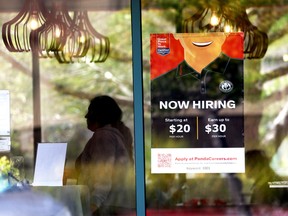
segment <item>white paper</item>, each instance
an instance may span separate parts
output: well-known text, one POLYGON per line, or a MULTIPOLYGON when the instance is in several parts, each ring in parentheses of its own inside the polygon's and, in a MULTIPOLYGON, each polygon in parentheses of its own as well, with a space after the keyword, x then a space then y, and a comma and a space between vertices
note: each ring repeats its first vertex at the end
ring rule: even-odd
POLYGON ((0 152, 9 152, 11 148, 10 133, 10 100, 9 91, 7 90, 0 90, 0 152))
POLYGON ((245 148, 151 148, 151 172, 154 173, 245 173, 245 148))
POLYGON ((10 136, 10 100, 9 91, 7 90, 0 90, 0 136, 10 136))
POLYGON ((65 164, 67 145, 67 143, 39 143, 38 146, 36 160, 35 170, 34 175, 33 186, 62 186, 63 184, 63 177, 65 164))
POLYGON ((0 135, 0 152, 9 152, 11 148, 11 142, 10 137, 1 137, 0 135))

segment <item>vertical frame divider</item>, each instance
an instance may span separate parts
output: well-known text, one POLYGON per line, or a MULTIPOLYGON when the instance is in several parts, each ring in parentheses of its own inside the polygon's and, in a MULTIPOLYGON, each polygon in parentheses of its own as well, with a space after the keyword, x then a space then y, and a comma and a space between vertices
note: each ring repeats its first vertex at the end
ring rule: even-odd
POLYGON ((141 10, 141 0, 131 0, 131 14, 132 36, 132 48, 133 88, 134 110, 134 125, 135 131, 134 135, 135 151, 136 191, 136 209, 137 215, 142 216, 146 215, 145 212, 145 169, 144 146, 144 131, 143 124, 144 126, 143 103, 143 78, 142 47, 142 33, 141 10))

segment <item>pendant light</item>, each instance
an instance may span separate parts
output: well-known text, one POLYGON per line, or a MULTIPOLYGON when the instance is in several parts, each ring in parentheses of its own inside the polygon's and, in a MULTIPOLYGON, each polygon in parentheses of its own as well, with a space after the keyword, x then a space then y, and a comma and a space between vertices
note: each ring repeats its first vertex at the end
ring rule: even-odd
POLYGON ((97 62, 104 62, 107 58, 109 54, 110 44, 109 39, 101 34, 95 30, 89 20, 87 11, 75 11, 73 21, 77 27, 86 33, 85 40, 89 40, 89 47, 87 52, 85 56, 79 56, 78 60, 92 63, 92 62, 96 63, 97 62))
POLYGON ((194 14, 190 17, 184 20, 183 25, 183 32, 189 33, 204 32, 235 32, 242 31, 244 34, 244 57, 248 59, 258 59, 264 57, 268 47, 268 38, 267 34, 261 31, 255 26, 251 23, 246 12, 244 8, 238 7, 231 7, 220 2, 218 7, 214 5, 213 8, 211 5, 203 8, 199 10, 194 14))
POLYGON ((2 35, 3 41, 7 49, 11 52, 27 52, 31 50, 29 36, 32 30, 34 30, 38 28, 44 24, 46 20, 47 11, 44 8, 42 0, 25 0, 24 4, 22 8, 18 14, 11 20, 3 24, 2 29, 2 35))

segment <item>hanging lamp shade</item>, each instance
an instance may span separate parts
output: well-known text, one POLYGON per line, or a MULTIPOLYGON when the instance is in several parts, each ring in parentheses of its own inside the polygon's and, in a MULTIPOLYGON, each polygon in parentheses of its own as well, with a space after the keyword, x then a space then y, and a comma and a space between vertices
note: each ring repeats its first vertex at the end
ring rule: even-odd
POLYGON ((89 36, 85 33, 87 32, 82 31, 76 26, 72 23, 71 24, 66 38, 66 42, 62 49, 54 51, 54 55, 60 64, 61 63, 73 63, 75 62, 75 58, 83 57, 87 54, 89 46, 90 41, 84 39, 88 37, 89 36))
POLYGON ((67 35, 69 31, 67 24, 61 12, 55 7, 53 7, 51 11, 46 17, 46 21, 42 26, 37 29, 32 31, 30 35, 30 42, 32 50, 36 50, 39 54, 39 57, 54 57, 54 52, 57 51, 62 50, 66 42, 67 35))
POLYGON ((107 58, 109 54, 110 44, 109 39, 95 30, 91 24, 88 17, 87 11, 75 11, 72 18, 69 13, 65 3, 65 1, 57 1, 53 2, 53 6, 49 10, 44 7, 44 0, 25 0, 23 7, 17 16, 10 21, 3 24, 2 29, 2 35, 4 43, 8 50, 12 52, 25 52, 31 51, 38 53, 40 57, 54 57, 61 63, 72 63, 76 61, 81 62, 104 62, 107 58))
POLYGON ((37 29, 45 23, 46 19, 47 12, 44 7, 42 0, 25 0, 24 4, 22 8, 18 14, 11 20, 3 24, 2 29, 2 38, 5 45, 7 49, 11 52, 27 52, 31 50, 31 47, 29 37, 31 31, 37 29))
POLYGON ((77 27, 78 26, 83 32, 84 30, 86 36, 85 40, 89 40, 89 46, 88 51, 85 56, 78 58, 78 61, 91 62, 89 63, 96 62, 104 62, 107 58, 109 54, 110 47, 110 43, 109 39, 98 32, 94 29, 89 20, 87 11, 75 11, 73 21, 77 27))
POLYGON ((65 45, 59 49, 54 51, 54 55, 60 64, 61 63, 71 63, 75 62, 75 58, 78 58, 83 57, 87 54, 90 44, 90 40, 86 39, 89 38, 88 32, 80 28, 75 24, 73 19, 70 16, 67 10, 64 8, 60 13, 63 21, 65 22, 67 27, 67 31, 65 35, 65 45))
POLYGON ((184 20, 183 25, 183 32, 188 32, 192 33, 201 32, 235 32, 242 31, 244 34, 244 57, 250 59, 257 59, 262 58, 265 54, 267 50, 268 46, 268 38, 267 34, 261 31, 255 26, 251 23, 246 12, 244 8, 238 7, 233 8, 219 3, 219 7, 215 7, 210 6, 204 7, 198 11, 190 17, 184 20))

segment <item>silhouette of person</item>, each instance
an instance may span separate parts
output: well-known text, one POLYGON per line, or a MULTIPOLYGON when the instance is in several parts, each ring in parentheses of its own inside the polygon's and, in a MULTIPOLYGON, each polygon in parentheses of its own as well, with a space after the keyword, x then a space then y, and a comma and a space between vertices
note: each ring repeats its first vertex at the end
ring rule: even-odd
POLYGON ((269 187, 269 183, 282 181, 282 178, 274 172, 274 171, 270 166, 270 159, 266 155, 264 151, 258 150, 251 150, 246 152, 245 156, 246 166, 246 176, 254 180, 254 184, 252 188, 251 204, 262 205, 267 205, 267 204, 271 205, 280 206, 288 203, 288 196, 286 188, 273 188, 269 187))
POLYGON ((134 163, 134 153, 133 155, 134 150, 133 143, 133 139, 132 134, 129 128, 119 119, 119 120, 112 124, 111 126, 117 129, 121 132, 125 139, 124 142, 126 149, 127 149, 130 160, 132 163, 133 165, 134 163))
POLYGON ((87 120, 87 128, 93 132, 93 134, 82 152, 78 157, 75 164, 76 171, 78 172, 78 184, 89 186, 90 194, 91 210, 94 215, 119 215, 126 211, 130 211, 133 207, 133 193, 134 185, 132 181, 131 174, 132 162, 128 152, 132 153, 131 148, 132 136, 130 130, 121 121, 122 115, 122 111, 114 99, 103 94, 92 99, 88 108, 88 111, 85 117, 87 120), (128 136, 128 141, 126 140, 128 136))

